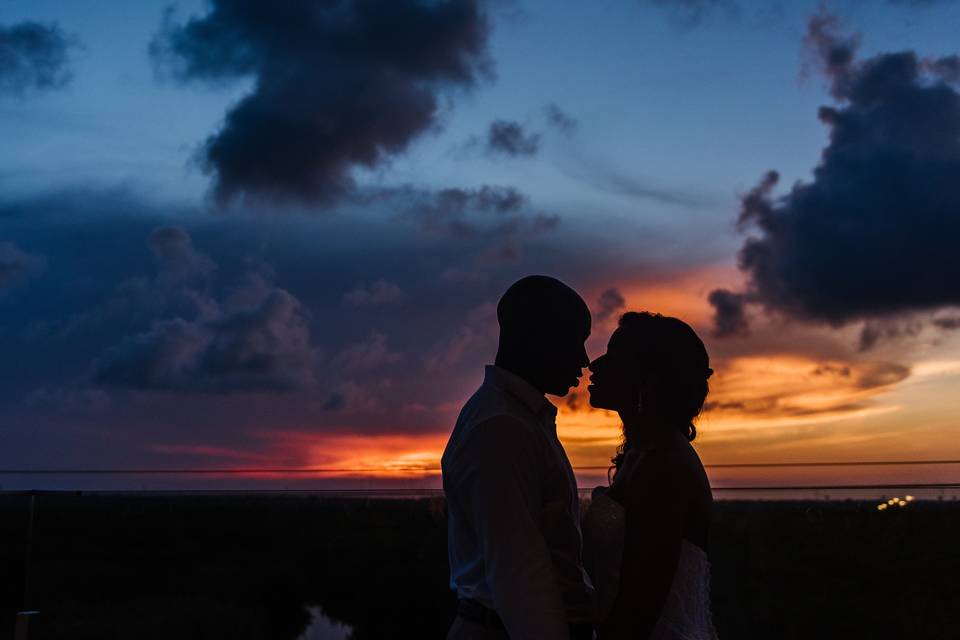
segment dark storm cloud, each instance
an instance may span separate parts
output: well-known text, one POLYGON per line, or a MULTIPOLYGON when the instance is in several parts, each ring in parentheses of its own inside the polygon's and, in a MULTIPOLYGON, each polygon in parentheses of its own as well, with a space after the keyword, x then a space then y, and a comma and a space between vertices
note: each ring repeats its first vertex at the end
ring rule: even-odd
POLYGON ((152 231, 148 245, 164 263, 155 283, 164 295, 172 288, 182 287, 185 298, 192 300, 195 306, 194 316, 155 320, 148 331, 128 337, 109 349, 95 364, 95 380, 104 386, 142 390, 167 390, 187 392, 226 392, 260 390, 283 391, 313 382, 317 353, 311 343, 308 314, 299 300, 287 291, 272 286, 258 274, 248 274, 245 282, 220 301, 189 284, 198 273, 205 276, 214 270, 213 260, 193 248, 189 235, 182 228, 168 226, 152 231))
POLYGON ((719 338, 747 334, 749 325, 746 315, 746 299, 744 295, 724 289, 716 289, 709 294, 708 300, 714 309, 714 335, 719 338))
POLYGON ((743 228, 753 228, 759 233, 747 239, 739 255, 740 267, 749 276, 748 299, 774 312, 801 319, 838 325, 860 320, 879 319, 960 304, 960 264, 955 255, 960 233, 960 104, 952 58, 925 61, 910 51, 881 54, 865 60, 856 59, 857 38, 838 36, 835 18, 822 15, 812 18, 807 41, 817 55, 839 105, 821 107, 819 117, 830 130, 830 138, 811 182, 798 182, 782 197, 772 193, 778 182, 777 172, 769 172, 756 188, 743 197, 739 221, 743 228))
POLYGON ((314 351, 310 344, 309 330, 302 306, 290 293, 277 288, 256 304, 223 311, 211 317, 189 321, 180 318, 159 322, 149 332, 128 338, 107 352, 96 365, 96 381, 105 386, 142 390, 168 390, 190 392, 226 392, 260 390, 285 391, 313 381, 314 351))
POLYGON ((47 262, 45 257, 24 252, 15 245, 9 242, 0 242, 0 295, 17 283, 44 270, 47 262))
POLYGON ((209 12, 178 25, 168 12, 164 27, 151 46, 153 57, 182 81, 222 82, 235 77, 253 76, 254 90, 230 109, 220 130, 207 139, 200 154, 203 164, 215 177, 214 193, 221 201, 240 195, 329 204, 353 189, 352 170, 359 167, 375 168, 406 149, 414 139, 437 126, 442 97, 457 89, 468 89, 489 72, 491 64, 486 51, 489 25, 479 0, 400 0, 384 3, 367 0, 317 2, 302 0, 273 4, 252 0, 211 0, 209 12))
POLYGON ((501 154, 514 157, 527 156, 534 156, 539 152, 541 141, 541 135, 525 131, 522 125, 514 121, 496 120, 489 125, 486 141, 486 148, 488 153, 495 154, 501 154))
POLYGON ((43 24, 29 21, 7 26, 0 25, 0 95, 4 94, 21 96, 29 92, 61 88, 71 80, 69 66, 69 51, 75 42, 55 24, 43 24))

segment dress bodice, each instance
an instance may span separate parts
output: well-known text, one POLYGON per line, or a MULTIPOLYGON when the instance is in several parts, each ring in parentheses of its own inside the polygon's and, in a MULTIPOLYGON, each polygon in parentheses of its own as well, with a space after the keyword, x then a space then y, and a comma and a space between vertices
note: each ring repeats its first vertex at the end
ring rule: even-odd
MULTIPOLYGON (((716 640, 717 636, 711 618, 709 593, 710 579, 710 566, 706 553, 699 547, 685 539, 682 542, 678 566, 660 617, 650 638, 654 640, 716 640)), ((594 491, 594 497, 584 517, 584 564, 596 590, 598 618, 603 621, 611 611, 618 592, 625 537, 625 511, 623 506, 605 494, 602 490, 594 491)))

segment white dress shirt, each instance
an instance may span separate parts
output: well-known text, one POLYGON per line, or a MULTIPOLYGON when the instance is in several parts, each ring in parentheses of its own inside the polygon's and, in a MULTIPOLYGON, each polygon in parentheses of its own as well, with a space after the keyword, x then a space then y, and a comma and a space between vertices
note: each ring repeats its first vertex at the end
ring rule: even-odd
POLYGON ((448 507, 448 545, 452 587, 460 599, 472 599, 498 612, 512 640, 542 639, 561 640, 568 638, 568 623, 590 621, 592 589, 582 565, 579 505, 575 475, 556 433, 556 409, 538 390, 517 375, 498 367, 487 365, 483 384, 462 409, 442 458, 443 485, 448 507))

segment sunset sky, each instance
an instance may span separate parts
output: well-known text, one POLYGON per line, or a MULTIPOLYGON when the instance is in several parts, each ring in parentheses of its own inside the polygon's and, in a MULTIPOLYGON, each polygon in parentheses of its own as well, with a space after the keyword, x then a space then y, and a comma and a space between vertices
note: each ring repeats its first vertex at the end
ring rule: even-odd
MULTIPOLYGON (((742 0, 426 1, 157 2, 2 0, 0 9, 0 464, 4 469, 333 468, 385 482, 430 476, 458 412, 496 352, 496 299, 514 279, 535 272, 559 277, 581 292, 595 315, 588 353, 598 357, 623 310, 650 310, 684 318, 704 337, 716 372, 696 445, 705 463, 960 459, 960 178, 960 3, 947 0, 749 2, 742 0)), ((561 435, 575 466, 604 466, 618 441, 617 416, 589 408, 577 390, 558 403, 561 435)), ((713 481, 955 481, 942 469, 712 471, 713 481)), ((2 476, 2 488, 29 486, 35 479, 2 476)))

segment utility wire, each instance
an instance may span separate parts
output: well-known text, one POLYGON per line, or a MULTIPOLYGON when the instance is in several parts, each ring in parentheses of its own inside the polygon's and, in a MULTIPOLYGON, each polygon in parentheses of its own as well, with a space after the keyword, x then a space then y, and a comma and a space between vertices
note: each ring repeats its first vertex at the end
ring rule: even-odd
MULTIPOLYGON (((390 471, 431 472, 441 472, 439 467, 398 466, 385 468, 189 468, 164 468, 144 469, 128 468, 106 469, 63 468, 41 469, 0 469, 0 475, 137 475, 202 474, 310 474, 333 473, 364 473, 390 471)), ((837 461, 815 462, 726 463, 706 464, 706 468, 724 469, 751 468, 776 468, 889 466, 940 465, 960 465, 960 460, 885 460, 883 461, 837 461)), ((573 467, 576 471, 607 470, 610 465, 586 465, 573 467)))

